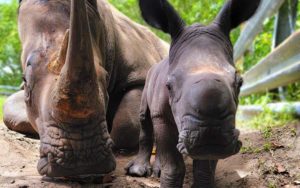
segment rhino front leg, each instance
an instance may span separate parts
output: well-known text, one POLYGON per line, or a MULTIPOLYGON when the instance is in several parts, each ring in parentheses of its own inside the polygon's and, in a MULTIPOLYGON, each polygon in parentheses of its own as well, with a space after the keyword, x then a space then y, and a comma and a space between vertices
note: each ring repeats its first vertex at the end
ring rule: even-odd
POLYGON ((185 166, 183 158, 181 152, 180 154, 176 147, 178 140, 178 133, 175 125, 173 126, 167 124, 160 120, 158 120, 153 122, 154 126, 156 142, 157 146, 157 156, 159 160, 159 164, 161 171, 160 177, 161 187, 164 188, 180 188, 183 186, 183 182, 185 174, 185 166))
POLYGON ((215 172, 218 160, 193 160, 193 178, 194 180, 192 188, 204 187, 209 188, 214 188, 215 186, 215 172))
POLYGON ((37 133, 30 123, 27 114, 26 110, 26 106, 24 98, 24 90, 22 90, 8 97, 4 104, 3 109, 3 120, 5 124, 9 129, 20 133, 38 135, 37 133))
POLYGON ((150 166, 150 161, 153 145, 153 125, 150 116, 149 111, 146 100, 146 99, 145 95, 142 100, 141 109, 140 120, 141 118, 141 127, 139 139, 139 150, 138 154, 135 159, 129 162, 125 168, 126 173, 129 175, 142 177, 146 177, 151 175, 152 173, 151 164, 150 166))
POLYGON ((120 102, 116 110, 115 114, 113 118, 111 134, 111 138, 112 138, 115 144, 115 149, 128 149, 130 150, 138 148, 139 134, 140 130, 140 123, 139 114, 140 104, 142 92, 142 88, 138 88, 136 89, 132 89, 125 93, 120 102))

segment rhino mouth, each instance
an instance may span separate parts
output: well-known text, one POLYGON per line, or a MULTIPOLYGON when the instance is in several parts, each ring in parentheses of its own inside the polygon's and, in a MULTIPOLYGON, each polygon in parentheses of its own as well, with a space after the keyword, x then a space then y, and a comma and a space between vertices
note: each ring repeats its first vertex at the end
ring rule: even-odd
MULTIPOLYGON (((177 147, 180 153, 188 155, 192 158, 194 159, 201 160, 211 160, 224 159, 238 153, 240 149, 242 146, 242 142, 237 138, 233 138, 231 142, 226 144, 227 145, 209 144, 203 145, 200 143, 196 143, 198 139, 190 139, 181 136, 179 139, 179 143, 178 143, 177 147)), ((190 134, 197 135, 201 134, 201 131, 193 131, 189 133, 186 135, 190 134)), ((236 134, 237 134, 238 130, 235 130, 236 134)), ((181 135, 186 134, 185 132, 181 135)))
POLYGON ((177 145, 177 149, 178 149, 180 153, 189 155, 191 158, 199 160, 210 160, 223 159, 238 153, 242 145, 241 141, 238 139, 240 134, 239 130, 234 128, 234 126, 225 124, 221 126, 210 125, 204 126, 204 122, 197 120, 196 122, 194 118, 189 121, 185 121, 183 130, 180 131, 179 136, 179 140, 177 145))
POLYGON ((114 170, 116 165, 111 149, 113 143, 107 132, 106 122, 101 122, 87 125, 75 126, 58 125, 53 122, 44 126, 44 134, 41 134, 40 155, 40 159, 38 163, 38 170, 41 175, 45 175, 51 177, 72 177, 93 174, 106 174, 114 170))

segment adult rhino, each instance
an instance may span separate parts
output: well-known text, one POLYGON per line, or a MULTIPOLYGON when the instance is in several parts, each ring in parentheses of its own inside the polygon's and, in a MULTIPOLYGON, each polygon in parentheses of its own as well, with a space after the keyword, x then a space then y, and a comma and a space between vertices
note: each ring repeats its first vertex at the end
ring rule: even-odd
POLYGON ((19 34, 23 49, 21 58, 24 75, 24 90, 17 93, 8 98, 4 108, 4 122, 10 129, 25 133, 38 133, 41 141, 40 150, 40 159, 37 167, 40 174, 52 177, 89 175, 90 174, 101 174, 111 172, 115 167, 115 161, 111 151, 112 142, 106 126, 111 130, 111 136, 117 148, 133 148, 138 145, 139 127, 138 112, 142 90, 147 72, 151 65, 160 60, 167 54, 167 45, 144 27, 133 22, 115 9, 105 0, 24 0, 20 2, 18 21, 19 34))

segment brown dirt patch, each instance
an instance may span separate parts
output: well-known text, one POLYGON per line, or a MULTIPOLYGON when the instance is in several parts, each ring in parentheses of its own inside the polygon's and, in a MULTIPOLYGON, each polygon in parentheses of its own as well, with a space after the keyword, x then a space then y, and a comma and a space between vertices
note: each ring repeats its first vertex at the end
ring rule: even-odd
MULTIPOLYGON (((295 187, 300 187, 300 123, 292 125, 289 125, 283 128, 276 128, 268 132, 268 138, 264 137, 262 133, 258 132, 244 132, 241 137, 244 147, 241 153, 219 162, 216 177, 217 187, 224 188, 231 188, 284 187, 288 188, 295 187)), ((63 181, 57 181, 40 176, 36 169, 36 165, 38 158, 38 149, 39 141, 8 130, 2 123, 0 126, 0 187, 56 187, 60 188, 67 187, 113 187, 148 188, 159 187, 159 180, 154 178, 134 178, 125 175, 123 169, 127 162, 134 157, 117 154, 117 169, 113 174, 113 182, 104 185, 98 184, 81 184, 77 182, 63 181)), ((186 159, 187 172, 184 187, 190 187, 192 180, 192 160, 186 159)))

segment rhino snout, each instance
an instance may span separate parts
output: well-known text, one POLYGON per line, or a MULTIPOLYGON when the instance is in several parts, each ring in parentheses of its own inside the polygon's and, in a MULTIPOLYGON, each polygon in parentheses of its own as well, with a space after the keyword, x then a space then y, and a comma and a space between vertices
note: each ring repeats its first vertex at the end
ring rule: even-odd
POLYGON ((68 177, 87 176, 91 174, 105 174, 115 170, 116 163, 111 149, 113 142, 108 133, 105 121, 101 122, 96 122, 78 127, 76 126, 64 125, 53 122, 45 124, 45 133, 40 136, 41 141, 40 150, 40 159, 37 167, 40 174, 52 177, 68 177))
POLYGON ((235 154, 238 153, 242 145, 242 143, 238 140, 240 132, 234 128, 229 128, 225 129, 221 126, 219 127, 198 127, 195 129, 187 129, 180 131, 178 143, 177 148, 180 153, 188 155, 194 159, 203 160, 210 160, 223 159, 235 154))
POLYGON ((234 114, 236 110, 236 105, 233 97, 232 92, 226 81, 219 77, 215 76, 217 78, 202 78, 194 82, 189 90, 186 90, 186 94, 184 96, 185 104, 184 110, 200 118, 206 118, 206 117, 218 119, 225 117, 229 114, 234 114))

